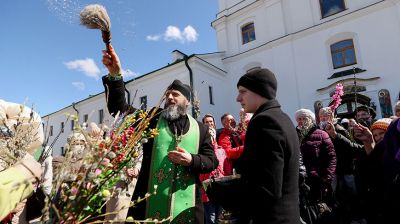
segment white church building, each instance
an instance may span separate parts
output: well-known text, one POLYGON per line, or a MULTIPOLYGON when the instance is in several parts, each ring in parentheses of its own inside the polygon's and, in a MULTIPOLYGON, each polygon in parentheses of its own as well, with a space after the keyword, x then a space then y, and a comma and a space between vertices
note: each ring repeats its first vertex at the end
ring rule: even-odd
MULTIPOLYGON (((293 120, 295 111, 301 108, 307 108, 315 111, 322 106, 328 106, 337 83, 342 83, 345 88, 342 104, 337 110, 338 116, 343 117, 353 116, 356 104, 368 105, 376 110, 377 118, 393 115, 393 106, 399 97, 400 84, 397 65, 400 65, 400 0, 219 0, 219 12, 211 23, 216 33, 218 52, 210 53, 195 53, 187 56, 178 50, 172 51, 172 60, 170 64, 132 80, 126 80, 126 93, 128 101, 135 107, 149 109, 160 101, 160 90, 165 89, 175 78, 191 85, 200 103, 200 118, 206 113, 212 113, 216 118, 217 126, 221 127, 219 119, 226 112, 232 113, 238 120, 240 105, 236 102, 237 90, 236 85, 239 78, 249 70, 260 67, 269 69, 275 73, 278 81, 277 97, 283 109, 293 120)), ((73 122, 66 120, 65 113, 76 114, 81 122, 110 123, 112 119, 107 110, 104 92, 74 103, 43 117, 48 144, 55 142, 53 147, 54 155, 62 155, 67 138, 73 130, 73 122)))

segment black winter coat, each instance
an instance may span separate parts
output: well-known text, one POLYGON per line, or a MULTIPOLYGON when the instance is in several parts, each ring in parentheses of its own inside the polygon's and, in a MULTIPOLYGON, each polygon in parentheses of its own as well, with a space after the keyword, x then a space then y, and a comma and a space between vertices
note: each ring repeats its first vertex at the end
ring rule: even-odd
POLYGON ((274 100, 270 100, 259 107, 249 122, 245 138, 244 149, 242 156, 238 160, 238 169, 242 176, 244 184, 241 195, 242 205, 241 211, 255 223, 282 224, 299 224, 299 191, 298 187, 299 175, 299 155, 300 149, 297 134, 294 125, 290 119, 280 108, 278 101, 274 100))

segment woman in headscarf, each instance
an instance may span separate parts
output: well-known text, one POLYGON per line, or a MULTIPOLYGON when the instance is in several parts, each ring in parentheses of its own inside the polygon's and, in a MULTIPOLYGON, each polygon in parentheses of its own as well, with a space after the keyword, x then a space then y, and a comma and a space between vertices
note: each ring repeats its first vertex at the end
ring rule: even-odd
MULTIPOLYGON (((301 109, 295 112, 295 117, 298 125, 296 126, 300 143, 300 148, 304 165, 306 168, 307 176, 305 182, 310 187, 310 191, 308 194, 308 200, 310 204, 314 204, 323 202, 328 206, 332 207, 332 198, 329 196, 332 191, 332 182, 335 176, 336 162, 336 155, 333 144, 328 134, 324 131, 318 128, 315 122, 315 114, 311 111, 307 109, 301 109)), ((310 221, 303 213, 302 217, 305 222, 310 221)))

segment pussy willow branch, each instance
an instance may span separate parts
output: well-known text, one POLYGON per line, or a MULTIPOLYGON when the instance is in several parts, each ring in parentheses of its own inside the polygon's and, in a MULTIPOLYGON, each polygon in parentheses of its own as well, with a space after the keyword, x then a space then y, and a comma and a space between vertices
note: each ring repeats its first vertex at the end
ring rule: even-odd
MULTIPOLYGON (((82 197, 77 197, 74 199, 80 198, 85 199, 85 203, 81 203, 83 207, 82 208, 80 213, 74 216, 75 218, 79 218, 83 211, 83 209, 87 204, 102 187, 105 183, 113 177, 123 169, 131 158, 131 156, 136 149, 134 143, 138 143, 143 136, 141 135, 148 125, 150 120, 155 116, 160 104, 165 99, 162 98, 159 105, 154 110, 141 121, 140 120, 137 130, 134 132, 139 133, 131 137, 134 137, 128 141, 131 144, 127 144, 122 151, 127 152, 128 159, 125 159, 122 163, 118 164, 118 169, 114 170, 107 174, 100 184, 95 185, 95 187, 89 191, 89 195, 82 197), (136 139, 136 141, 132 140, 136 139)), ((96 148, 92 146, 94 146, 94 142, 90 141, 90 137, 83 131, 85 138, 89 140, 88 142, 91 149, 96 148)), ((121 125, 117 127, 117 136, 122 133, 126 129, 119 129, 119 127, 125 127, 124 120, 121 125)), ((80 192, 83 187, 84 182, 83 180, 78 182, 78 192, 80 192)), ((100 163, 111 151, 109 151, 103 155, 101 159, 97 163, 97 167, 99 167, 100 163)), ((69 204, 70 200, 70 192, 67 196, 67 201, 63 204, 69 204)), ((59 185, 57 189, 61 190, 62 180, 56 185, 59 185)), ((92 169, 87 169, 84 176, 87 176, 92 169)), ((112 146, 116 140, 115 138, 110 145, 112 146)), ((116 121, 120 121, 117 118, 116 121)), ((59 175, 62 173, 60 171, 59 175)), ((139 200, 141 201, 145 199, 139 200)))
MULTIPOLYGON (((98 191, 102 188, 105 183, 112 178, 117 174, 124 168, 131 158, 130 156, 129 158, 124 160, 123 162, 119 164, 118 168, 116 170, 112 170, 112 172, 106 175, 106 176, 102 181, 102 182, 96 185, 95 186, 90 192, 86 200, 86 201, 85 205, 90 202, 98 191)), ((140 127, 145 126, 146 126, 147 120, 148 119, 144 118, 143 119, 139 124, 140 127)), ((143 132, 138 131, 137 134, 131 137, 136 137, 138 138, 137 142, 141 137, 142 139, 141 133, 143 132)), ((100 164, 101 160, 105 158, 111 151, 104 155, 102 159, 100 159, 97 165, 97 168, 100 164)), ((121 125, 120 127, 125 127, 125 122, 129 122, 126 119, 121 125)), ((122 133, 125 129, 120 129, 118 134, 122 133)), ((82 186, 83 182, 79 185, 78 192, 82 186)), ((87 176, 87 172, 90 170, 86 170, 86 174, 87 176)), ((131 150, 134 150, 133 146, 131 150)), ((112 146, 114 144, 111 144, 111 148, 112 146)), ((116 140, 115 138, 114 141, 116 140)))
MULTIPOLYGON (((103 214, 93 217, 89 218, 89 216, 81 221, 82 222, 88 221, 94 219, 101 218, 99 217, 104 217, 108 215, 117 214, 121 211, 130 207, 133 207, 134 205, 143 201, 150 197, 153 194, 148 193, 142 198, 140 198, 134 201, 133 204, 127 207, 124 206, 120 209, 116 211, 103 214)), ((106 201, 103 205, 102 207, 108 202, 106 201)), ((96 223, 97 221, 93 222, 90 223, 96 223)), ((108 219, 107 222, 109 221, 108 219)))
MULTIPOLYGON (((135 130, 136 135, 131 136, 126 145, 123 149, 122 152, 127 152, 126 148, 130 151, 125 155, 128 156, 123 162, 119 164, 118 169, 114 170, 105 177, 100 184, 97 184, 94 189, 91 190, 89 196, 88 194, 87 200, 90 201, 106 182, 112 178, 122 170, 126 165, 132 157, 130 156, 134 153, 133 152, 137 150, 135 147, 136 145, 143 136, 140 134, 147 128, 148 128, 149 121, 155 116, 159 107, 157 106, 150 114, 145 117, 139 119, 140 122, 139 122, 137 130, 135 130)), ((120 127, 117 132, 117 136, 121 133, 126 129, 125 124, 129 120, 125 120, 119 127, 120 127)), ((98 166, 99 165, 101 160, 100 159, 97 165, 98 166)), ((134 123, 129 126, 127 127, 130 127, 134 125, 134 123)), ((106 158, 105 157, 108 153, 102 157, 106 158)), ((111 148, 112 146, 114 144, 111 144, 111 148)), ((115 138, 113 142, 116 140, 115 138)))
MULTIPOLYGON (((120 210, 99 215, 95 217, 90 218, 80 221, 83 222, 88 221, 92 219, 96 219, 98 218, 108 216, 106 215, 118 214, 118 212, 133 206, 141 202, 146 200, 154 194, 157 192, 152 192, 154 193, 147 193, 143 198, 139 198, 133 201, 133 203, 129 206, 127 207, 123 206, 120 210)), ((130 222, 132 221, 126 220, 118 220, 114 221, 110 220, 107 220, 107 223, 111 223, 115 222, 119 223, 120 222, 130 222)), ((150 221, 148 220, 135 220, 132 222, 139 223, 147 223, 150 221)), ((166 219, 162 219, 165 221, 159 222, 155 222, 154 220, 150 223, 161 223, 169 220, 170 218, 170 217, 166 219)), ((102 223, 105 221, 95 221, 93 222, 88 222, 91 223, 102 223)))

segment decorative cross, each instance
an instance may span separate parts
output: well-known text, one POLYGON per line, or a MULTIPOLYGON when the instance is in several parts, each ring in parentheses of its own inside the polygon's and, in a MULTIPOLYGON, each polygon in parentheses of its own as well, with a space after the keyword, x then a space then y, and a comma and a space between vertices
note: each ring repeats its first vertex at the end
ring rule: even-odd
POLYGON ((167 176, 166 174, 165 176, 164 169, 160 169, 155 175, 157 177, 159 185, 162 181, 163 183, 164 178, 165 180, 167 176))
POLYGON ((179 136, 178 133, 177 128, 174 124, 174 130, 175 128, 174 132, 175 130, 175 144, 176 148, 178 145, 182 140, 182 135, 180 134, 179 136))

